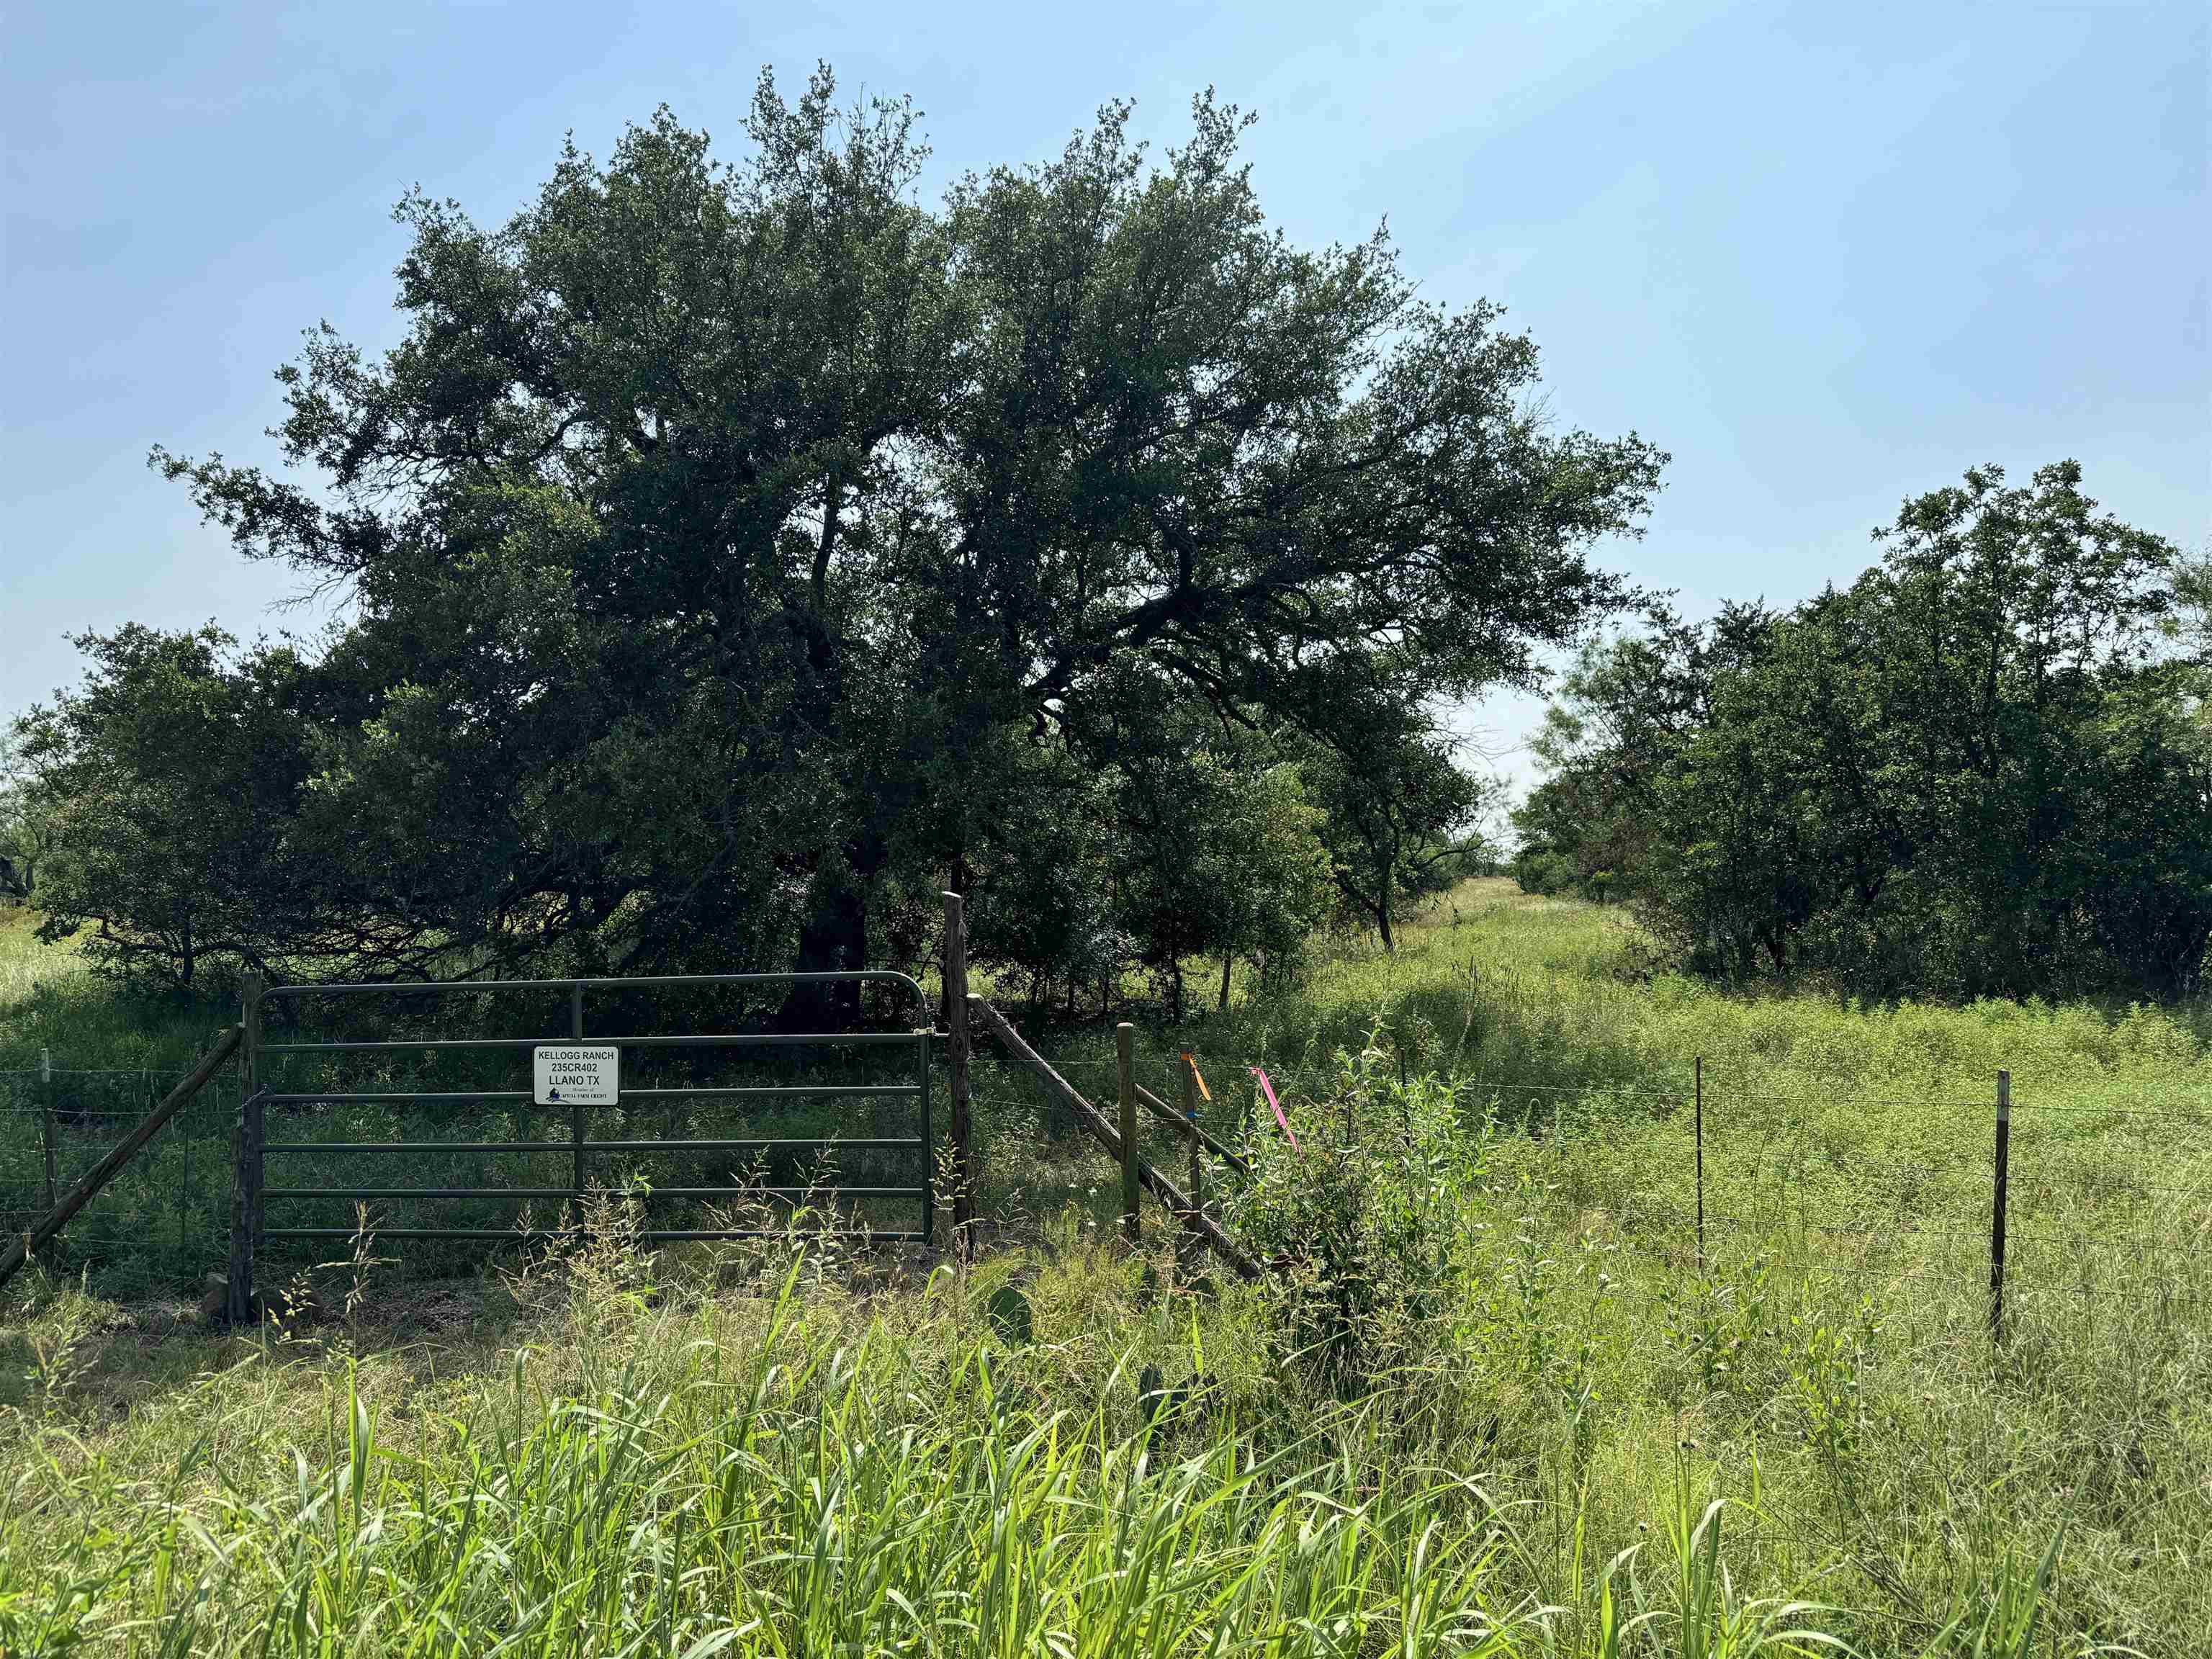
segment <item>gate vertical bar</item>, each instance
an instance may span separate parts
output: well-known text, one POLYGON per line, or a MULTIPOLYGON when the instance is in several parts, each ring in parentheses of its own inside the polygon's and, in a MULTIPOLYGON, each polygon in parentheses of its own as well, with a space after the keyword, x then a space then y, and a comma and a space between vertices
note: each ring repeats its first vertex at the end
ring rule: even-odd
MULTIPOLYGON (((916 1076, 920 1115, 919 1133, 922 1160, 920 1230, 925 1248, 934 1243, 933 1227, 935 1212, 934 1153, 933 1137, 931 1101, 930 1030, 924 1028, 916 1030, 916 1076)), ((964 1237, 959 1220, 960 1203, 957 1185, 954 1200, 955 1249, 962 1249, 964 1237)))
MULTIPOLYGON (((585 1219, 586 1187, 584 1146, 586 1135, 584 1108, 580 1104, 571 1107, 572 1148, 572 1184, 574 1195, 576 1227, 582 1228, 585 1219)), ((578 982, 571 986, 570 1009, 571 1038, 579 1044, 584 1036, 583 986, 578 982)))
POLYGON ((960 893, 945 892, 944 985, 948 1046, 954 1246, 963 1261, 972 1259, 972 1238, 978 1184, 972 1157, 972 1091, 967 1000, 968 994, 964 902, 960 893))
POLYGON ((233 1325, 254 1322, 256 1248, 262 1223, 260 1193, 264 1134, 258 1072, 261 1042, 263 977, 257 970, 246 975, 242 989, 241 1014, 242 1038, 240 1051, 241 1101, 237 1133, 232 1209, 232 1238, 226 1311, 233 1325))

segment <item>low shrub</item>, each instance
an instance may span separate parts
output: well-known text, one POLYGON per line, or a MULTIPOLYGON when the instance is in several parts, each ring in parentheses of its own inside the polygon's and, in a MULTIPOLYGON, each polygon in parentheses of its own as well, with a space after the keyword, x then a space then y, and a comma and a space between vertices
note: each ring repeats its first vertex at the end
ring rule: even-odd
POLYGON ((1296 1141, 1278 1133, 1258 1139, 1255 1176, 1230 1202, 1230 1223, 1247 1245, 1279 1269, 1268 1280, 1286 1346, 1347 1391, 1367 1386, 1389 1369, 1419 1362, 1450 1322, 1437 1317, 1466 1267, 1462 1202, 1486 1182, 1496 1120, 1486 1114, 1469 1126, 1461 1090, 1449 1079, 1425 1073, 1401 1079, 1374 1034, 1361 1049, 1335 1054, 1333 1086, 1319 1097, 1297 1101, 1308 1133, 1296 1141))

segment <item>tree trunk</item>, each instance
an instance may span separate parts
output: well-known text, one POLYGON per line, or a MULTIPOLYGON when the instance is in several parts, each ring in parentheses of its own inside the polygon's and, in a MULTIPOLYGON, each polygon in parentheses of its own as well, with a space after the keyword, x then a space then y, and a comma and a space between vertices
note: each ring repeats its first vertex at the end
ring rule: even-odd
POLYGON ((1171 958, 1172 1016, 1174 1023, 1180 1024, 1184 1018, 1185 992, 1184 975, 1179 958, 1171 958))
MULTIPOLYGON (((867 950, 866 905, 860 894, 841 881, 817 901, 800 928, 794 971, 804 973, 854 972, 865 964, 867 950)), ((777 1017, 776 1024, 784 1030, 836 1030, 857 1024, 860 1015, 859 981, 845 981, 823 983, 793 984, 777 1017)))
MULTIPOLYGON (((873 839, 848 844, 843 860, 833 861, 817 873, 808 911, 799 930, 794 971, 800 973, 855 973, 869 965, 866 898, 869 884, 886 860, 887 850, 873 839)), ((793 984, 775 1018, 776 1027, 786 1031, 830 1031, 854 1028, 860 1020, 860 981, 850 981, 793 984)))
POLYGON ((1234 957, 1231 953, 1225 952, 1223 959, 1218 1004, 1219 1010, 1225 1012, 1230 1006, 1231 969, 1234 957))

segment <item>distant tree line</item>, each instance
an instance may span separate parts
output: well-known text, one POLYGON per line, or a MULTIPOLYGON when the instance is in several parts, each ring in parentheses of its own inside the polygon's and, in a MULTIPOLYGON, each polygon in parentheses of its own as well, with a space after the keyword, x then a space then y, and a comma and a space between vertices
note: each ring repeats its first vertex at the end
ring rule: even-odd
MULTIPOLYGON (((848 968, 918 957, 946 884, 969 894, 975 957, 1057 1000, 1147 965, 1176 1000, 1194 954, 1288 969, 1316 920, 1348 915, 1382 933, 1474 854, 1484 786, 1460 767, 1435 711, 1495 684, 1534 684, 1540 660, 1632 597, 1591 550, 1639 523, 1665 458, 1641 441, 1558 430, 1538 413, 1536 351, 1483 306, 1453 313, 1420 301, 1386 241, 1304 249, 1267 225, 1237 153, 1243 119, 1201 97, 1188 142, 1152 163, 1111 106, 1050 163, 963 176, 932 205, 915 189, 925 153, 905 103, 841 109, 825 70, 793 104, 763 75, 736 161, 663 112, 600 163, 570 147, 532 205, 494 229, 418 194, 398 210, 411 243, 396 273, 404 338, 375 357, 319 329, 280 374, 286 472, 155 454, 245 556, 287 564, 346 618, 317 638, 241 647, 214 629, 85 636, 86 678, 20 723, 18 803, 51 848, 35 877, 46 923, 113 971, 188 984, 213 963, 314 975, 848 968)), ((848 997, 795 1001, 794 1019, 849 1015, 848 997)))
POLYGON ((2203 985, 2212 926, 2212 645, 2205 629, 2212 575, 2166 541, 2099 513, 2072 463, 2045 466, 2022 489, 1990 466, 1908 502, 1880 538, 1882 560, 1847 589, 1831 588, 1786 613, 1744 604, 1694 626, 1655 608, 1644 629, 1586 649, 1562 686, 1538 745, 1547 776, 1516 813, 1516 872, 1524 887, 1626 897, 1674 956, 1701 972, 1740 981, 1813 978, 1863 994, 2187 994, 2203 985))
POLYGON ((11 730, 0 729, 0 902, 27 902, 36 887, 39 870, 51 841, 49 820, 11 730))

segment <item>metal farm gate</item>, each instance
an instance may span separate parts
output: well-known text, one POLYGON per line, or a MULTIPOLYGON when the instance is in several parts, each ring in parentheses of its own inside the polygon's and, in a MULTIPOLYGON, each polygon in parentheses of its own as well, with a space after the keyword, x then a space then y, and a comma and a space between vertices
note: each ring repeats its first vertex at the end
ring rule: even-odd
MULTIPOLYGON (((240 1054, 243 1098, 234 1196, 228 1303, 234 1319, 253 1317, 255 1263, 267 1241, 352 1239, 359 1224, 334 1224, 326 1206, 378 1201, 469 1200, 574 1203, 580 1224, 596 1160, 664 1153, 834 1158, 844 1153, 912 1154, 915 1170, 911 1185, 652 1186, 648 1199, 744 1204, 758 1200, 912 1200, 913 1228, 865 1229, 868 1238, 888 1243, 928 1243, 934 1209, 931 1128, 929 1004, 920 984, 904 973, 872 970, 846 973, 680 975, 593 979, 289 985, 264 988, 257 975, 246 981, 240 1054), (540 1048, 568 1046, 649 1056, 664 1050, 878 1049, 897 1062, 896 1081, 712 1084, 692 1081, 622 1089, 613 1102, 556 1104, 508 1078, 502 1085, 449 1090, 337 1085, 301 1090, 271 1087, 266 1073, 289 1056, 325 1055, 331 1071, 419 1056, 472 1053, 526 1060, 540 1048), (918 1024, 909 1030, 599 1034, 590 1030, 588 997, 673 988, 684 991, 836 982, 890 984, 911 995, 918 1024), (477 999, 526 993, 567 999, 566 1030, 539 1035, 266 1041, 264 1014, 271 1002, 380 996, 477 999), (593 1134, 593 1117, 698 1100, 746 1106, 821 1099, 845 1103, 913 1101, 913 1133, 750 1139, 593 1134), (337 1140, 269 1137, 270 1121, 296 1126, 303 1114, 369 1107, 489 1109, 527 1123, 541 1109, 567 1130, 560 1138, 337 1140), (303 1159, 374 1165, 566 1154, 564 1184, 410 1185, 393 1179, 356 1184, 267 1184, 268 1166, 299 1168, 303 1159), (269 1224, 270 1204, 283 1206, 283 1224, 269 1224)), ((374 1225, 374 1238, 507 1240, 560 1236, 575 1227, 374 1225)), ((764 1228, 713 1226, 644 1229, 647 1242, 775 1237, 764 1228)))

